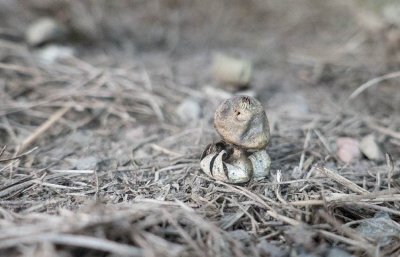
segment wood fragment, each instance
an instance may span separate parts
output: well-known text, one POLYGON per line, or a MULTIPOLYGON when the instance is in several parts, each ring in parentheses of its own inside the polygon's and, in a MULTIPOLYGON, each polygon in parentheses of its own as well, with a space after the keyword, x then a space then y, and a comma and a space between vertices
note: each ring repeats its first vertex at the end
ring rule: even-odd
POLYGON ((379 77, 374 78, 361 85, 355 90, 352 93, 349 98, 349 99, 353 99, 355 98, 364 91, 369 88, 383 81, 391 79, 400 77, 400 71, 396 71, 396 72, 389 73, 379 77))
POLYGON ((301 222, 277 213, 274 211, 267 211, 267 214, 273 217, 278 220, 282 221, 293 226, 294 226, 305 225, 301 222))
POLYGON ((367 244, 360 242, 356 240, 351 239, 338 235, 328 231, 322 230, 318 230, 319 233, 325 237, 331 240, 333 240, 345 243, 356 247, 360 249, 360 248, 370 253, 374 251, 374 247, 371 246, 371 244, 367 244))
POLYGON ((369 242, 355 230, 348 227, 343 226, 343 224, 340 224, 340 222, 332 216, 328 214, 325 210, 320 209, 318 212, 319 215, 326 221, 343 234, 354 240, 364 243, 368 244, 369 242))
MULTIPOLYGON (((31 149, 26 152, 11 158, 3 159, 0 160, 0 164, 2 162, 6 162, 19 159, 23 157, 28 155, 38 149, 38 147, 35 147, 31 149)), ((1 153, 0 155, 1 157, 1 153)))
POLYGON ((361 202, 366 203, 372 203, 389 202, 393 201, 398 203, 400 200, 400 194, 383 194, 372 193, 368 194, 360 195, 340 194, 336 194, 329 196, 325 196, 324 201, 317 196, 313 196, 313 198, 319 198, 317 199, 308 200, 302 201, 292 201, 287 203, 296 206, 319 205, 325 205, 323 204, 333 205, 331 204, 339 205, 343 203, 361 202))
MULTIPOLYGON (((5 144, 4 146, 0 151, 0 158, 2 156, 5 151, 7 146, 5 144)), ((1 162, 1 161, 0 160, 0 162, 1 162)))
POLYGON ((47 121, 46 121, 41 125, 28 137, 23 141, 19 149, 19 153, 23 151, 29 146, 39 137, 44 133, 56 122, 72 108, 68 105, 60 109, 52 115, 51 115, 47 121))
POLYGON ((400 139, 400 132, 394 131, 388 128, 380 126, 377 124, 372 122, 368 122, 367 125, 371 128, 385 135, 392 137, 396 139, 400 139))
POLYGON ((353 182, 349 180, 338 174, 332 170, 327 168, 320 165, 317 165, 316 164, 315 169, 323 174, 328 177, 345 187, 352 191, 357 193, 364 194, 369 193, 367 190, 357 185, 353 182))
POLYGON ((391 187, 392 177, 394 170, 394 165, 392 156, 388 153, 387 152, 385 156, 386 160, 386 163, 388 171, 387 177, 388 183, 388 188, 390 191, 391 187))
POLYGON ((36 235, 17 238, 5 239, 0 242, 0 249, 8 248, 16 245, 29 243, 50 242, 57 244, 74 246, 87 248, 96 250, 109 252, 120 255, 127 256, 143 256, 142 250, 136 247, 111 241, 106 239, 98 238, 87 236, 82 235, 62 234, 46 233, 48 234, 42 234, 36 235))

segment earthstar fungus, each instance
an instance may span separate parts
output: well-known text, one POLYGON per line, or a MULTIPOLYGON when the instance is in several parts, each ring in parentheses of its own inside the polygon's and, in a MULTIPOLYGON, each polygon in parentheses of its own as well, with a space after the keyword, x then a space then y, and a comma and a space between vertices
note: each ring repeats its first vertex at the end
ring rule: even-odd
POLYGON ((270 134, 268 120, 264 109, 259 101, 254 98, 247 96, 236 96, 222 102, 218 107, 214 116, 214 127, 223 140, 207 146, 202 155, 200 165, 203 171, 214 179, 229 183, 241 183, 248 182, 252 177, 257 178, 261 178, 268 175, 271 161, 265 149, 270 139, 270 134))

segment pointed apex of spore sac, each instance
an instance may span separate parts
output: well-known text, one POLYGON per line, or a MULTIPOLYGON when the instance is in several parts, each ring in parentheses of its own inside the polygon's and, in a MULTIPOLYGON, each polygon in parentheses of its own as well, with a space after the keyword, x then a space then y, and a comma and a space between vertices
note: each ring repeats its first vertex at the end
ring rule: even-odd
POLYGON ((255 150, 264 149, 267 145, 270 138, 270 133, 268 121, 264 108, 258 100, 249 96, 236 96, 222 102, 217 109, 214 116, 214 125, 218 133, 226 142, 248 150, 255 150))

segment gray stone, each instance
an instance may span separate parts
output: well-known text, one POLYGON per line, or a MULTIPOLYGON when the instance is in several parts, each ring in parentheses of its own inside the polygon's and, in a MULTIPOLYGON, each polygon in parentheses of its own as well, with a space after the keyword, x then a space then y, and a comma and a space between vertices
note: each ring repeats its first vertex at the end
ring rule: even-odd
POLYGON ((57 61, 63 59, 67 59, 73 57, 74 53, 74 49, 70 47, 57 45, 48 45, 42 49, 42 48, 36 51, 36 54, 40 61, 41 61, 47 64, 52 64, 57 61))
POLYGON ((176 112, 181 121, 186 123, 196 121, 200 119, 202 110, 201 109, 199 102, 194 99, 190 98, 185 100, 177 107, 176 112))
POLYGON ((354 256, 345 251, 339 248, 333 248, 329 250, 327 254, 327 257, 352 257, 354 256))
POLYGON ((376 214, 373 218, 363 220, 362 222, 356 229, 359 233, 366 237, 371 238, 375 240, 381 244, 385 244, 390 242, 393 237, 397 237, 400 233, 400 225, 396 222, 391 219, 388 213, 381 211, 376 214))

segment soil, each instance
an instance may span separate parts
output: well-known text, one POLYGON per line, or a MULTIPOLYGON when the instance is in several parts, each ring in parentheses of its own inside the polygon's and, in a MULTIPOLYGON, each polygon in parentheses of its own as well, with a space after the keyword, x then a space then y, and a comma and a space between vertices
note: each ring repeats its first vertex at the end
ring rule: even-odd
POLYGON ((0 256, 344 256, 400 256, 400 92, 398 86, 400 74, 400 41, 392 41, 400 30, 357 1, 276 0, 226 1, 127 1, 65 1, 36 0, 32 1, 0 1, 0 256), (232 185, 213 180, 200 170, 199 159, 205 146, 219 139, 212 125, 214 111, 221 101, 236 94, 251 94, 261 101, 266 110, 271 130, 271 140, 266 150, 272 158, 270 177, 240 185, 232 185), (218 82, 212 76, 212 60, 216 52, 250 61, 253 66, 251 81, 245 90, 218 82), (51 17, 62 25, 66 32, 62 39, 31 47, 23 37, 30 25, 42 17, 51 17), (349 138, 358 144, 371 133, 381 155, 373 158, 367 154, 353 154, 347 150, 338 151, 340 139, 349 138), (366 13, 381 26, 371 27, 358 17, 366 13), (49 51, 64 58, 49 59, 49 51))

